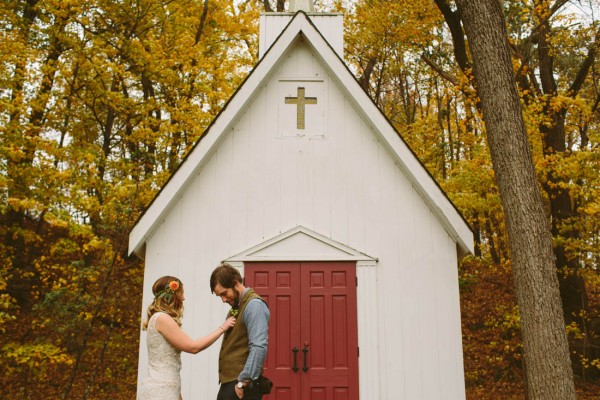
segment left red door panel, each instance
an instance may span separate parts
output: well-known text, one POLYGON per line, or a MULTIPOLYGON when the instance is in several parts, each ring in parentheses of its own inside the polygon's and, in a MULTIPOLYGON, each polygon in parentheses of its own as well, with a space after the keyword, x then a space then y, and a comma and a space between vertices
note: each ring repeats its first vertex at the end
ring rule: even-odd
POLYGON ((247 286, 251 287, 267 301, 271 315, 271 322, 269 326, 269 349, 263 373, 277 383, 270 396, 265 396, 264 399, 273 398, 280 400, 300 400, 299 388, 301 375, 294 372, 294 368, 299 368, 301 361, 302 353, 298 346, 300 342, 300 270, 297 263, 277 263, 277 267, 273 269, 273 264, 265 263, 251 263, 245 269, 245 282, 247 286))

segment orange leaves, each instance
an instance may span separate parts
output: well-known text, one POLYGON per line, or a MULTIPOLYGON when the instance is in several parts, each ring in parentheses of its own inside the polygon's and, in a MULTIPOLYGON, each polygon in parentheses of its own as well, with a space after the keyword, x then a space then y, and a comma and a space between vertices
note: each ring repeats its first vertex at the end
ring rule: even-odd
POLYGON ((1 345, 15 343, 34 332, 54 349, 25 340, 23 348, 10 347, 11 360, 16 375, 0 378, 0 398, 28 386, 50 398, 77 398, 87 389, 93 398, 131 398, 135 390, 139 307, 131 306, 141 288, 141 263, 125 259, 126 235, 137 217, 222 107, 255 62, 259 2, 210 1, 204 11, 204 1, 166 1, 144 0, 134 2, 50 0, 37 3, 29 19, 23 17, 24 2, 8 2, 0 13, 0 26, 8 27, 0 44, 0 81, 4 90, 0 99, 0 197, 0 235, 5 239, 0 245, 0 331, 6 331, 1 345), (36 356, 26 360, 23 351, 29 349, 36 356), (19 324, 12 323, 18 315, 19 324))
POLYGON ((520 376, 523 350, 520 335, 520 321, 512 288, 510 266, 498 266, 473 258, 465 258, 461 264, 460 277, 468 277, 470 283, 467 288, 461 286, 461 305, 465 378, 468 399, 504 399, 521 397, 524 389, 520 376))

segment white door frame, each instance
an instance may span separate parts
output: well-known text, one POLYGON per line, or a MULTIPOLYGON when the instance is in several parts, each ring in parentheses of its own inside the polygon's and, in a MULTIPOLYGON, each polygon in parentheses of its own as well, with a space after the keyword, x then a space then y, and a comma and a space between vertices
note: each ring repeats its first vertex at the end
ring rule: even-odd
POLYGON ((245 262, 256 261, 356 261, 357 289, 357 312, 359 355, 359 399, 379 399, 380 395, 379 348, 379 326, 377 292, 377 259, 301 226, 292 229, 267 240, 222 261, 239 269, 243 276, 245 262))

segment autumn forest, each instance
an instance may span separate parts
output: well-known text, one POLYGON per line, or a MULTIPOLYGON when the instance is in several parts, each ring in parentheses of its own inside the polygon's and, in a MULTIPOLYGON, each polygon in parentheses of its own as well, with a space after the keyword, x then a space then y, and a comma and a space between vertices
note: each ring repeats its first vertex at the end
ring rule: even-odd
MULTIPOLYGON (((281 0, 4 0, 0 5, 0 361, 0 399, 134 399, 136 390, 143 268, 143 261, 128 255, 128 235, 135 222, 257 62, 259 14, 264 11, 283 11, 287 3, 281 0)), ((504 212, 491 159, 482 112, 473 75, 473 59, 456 5, 451 0, 337 0, 315 2, 316 10, 343 12, 345 25, 345 61, 356 78, 468 221, 475 235, 475 254, 466 256, 459 265, 466 392, 468 399, 524 399, 526 391, 522 338, 504 212)), ((600 3, 596 0, 501 0, 520 103, 549 226, 577 395, 581 399, 596 399, 600 390, 600 60, 600 3)))

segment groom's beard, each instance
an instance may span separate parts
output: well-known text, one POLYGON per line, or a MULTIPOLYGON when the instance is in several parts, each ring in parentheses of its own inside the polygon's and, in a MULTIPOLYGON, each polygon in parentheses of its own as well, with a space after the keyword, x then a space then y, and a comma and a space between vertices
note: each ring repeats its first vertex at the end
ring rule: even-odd
POLYGON ((233 308, 239 308, 240 299, 241 293, 235 288, 233 288, 234 294, 233 304, 233 308))

